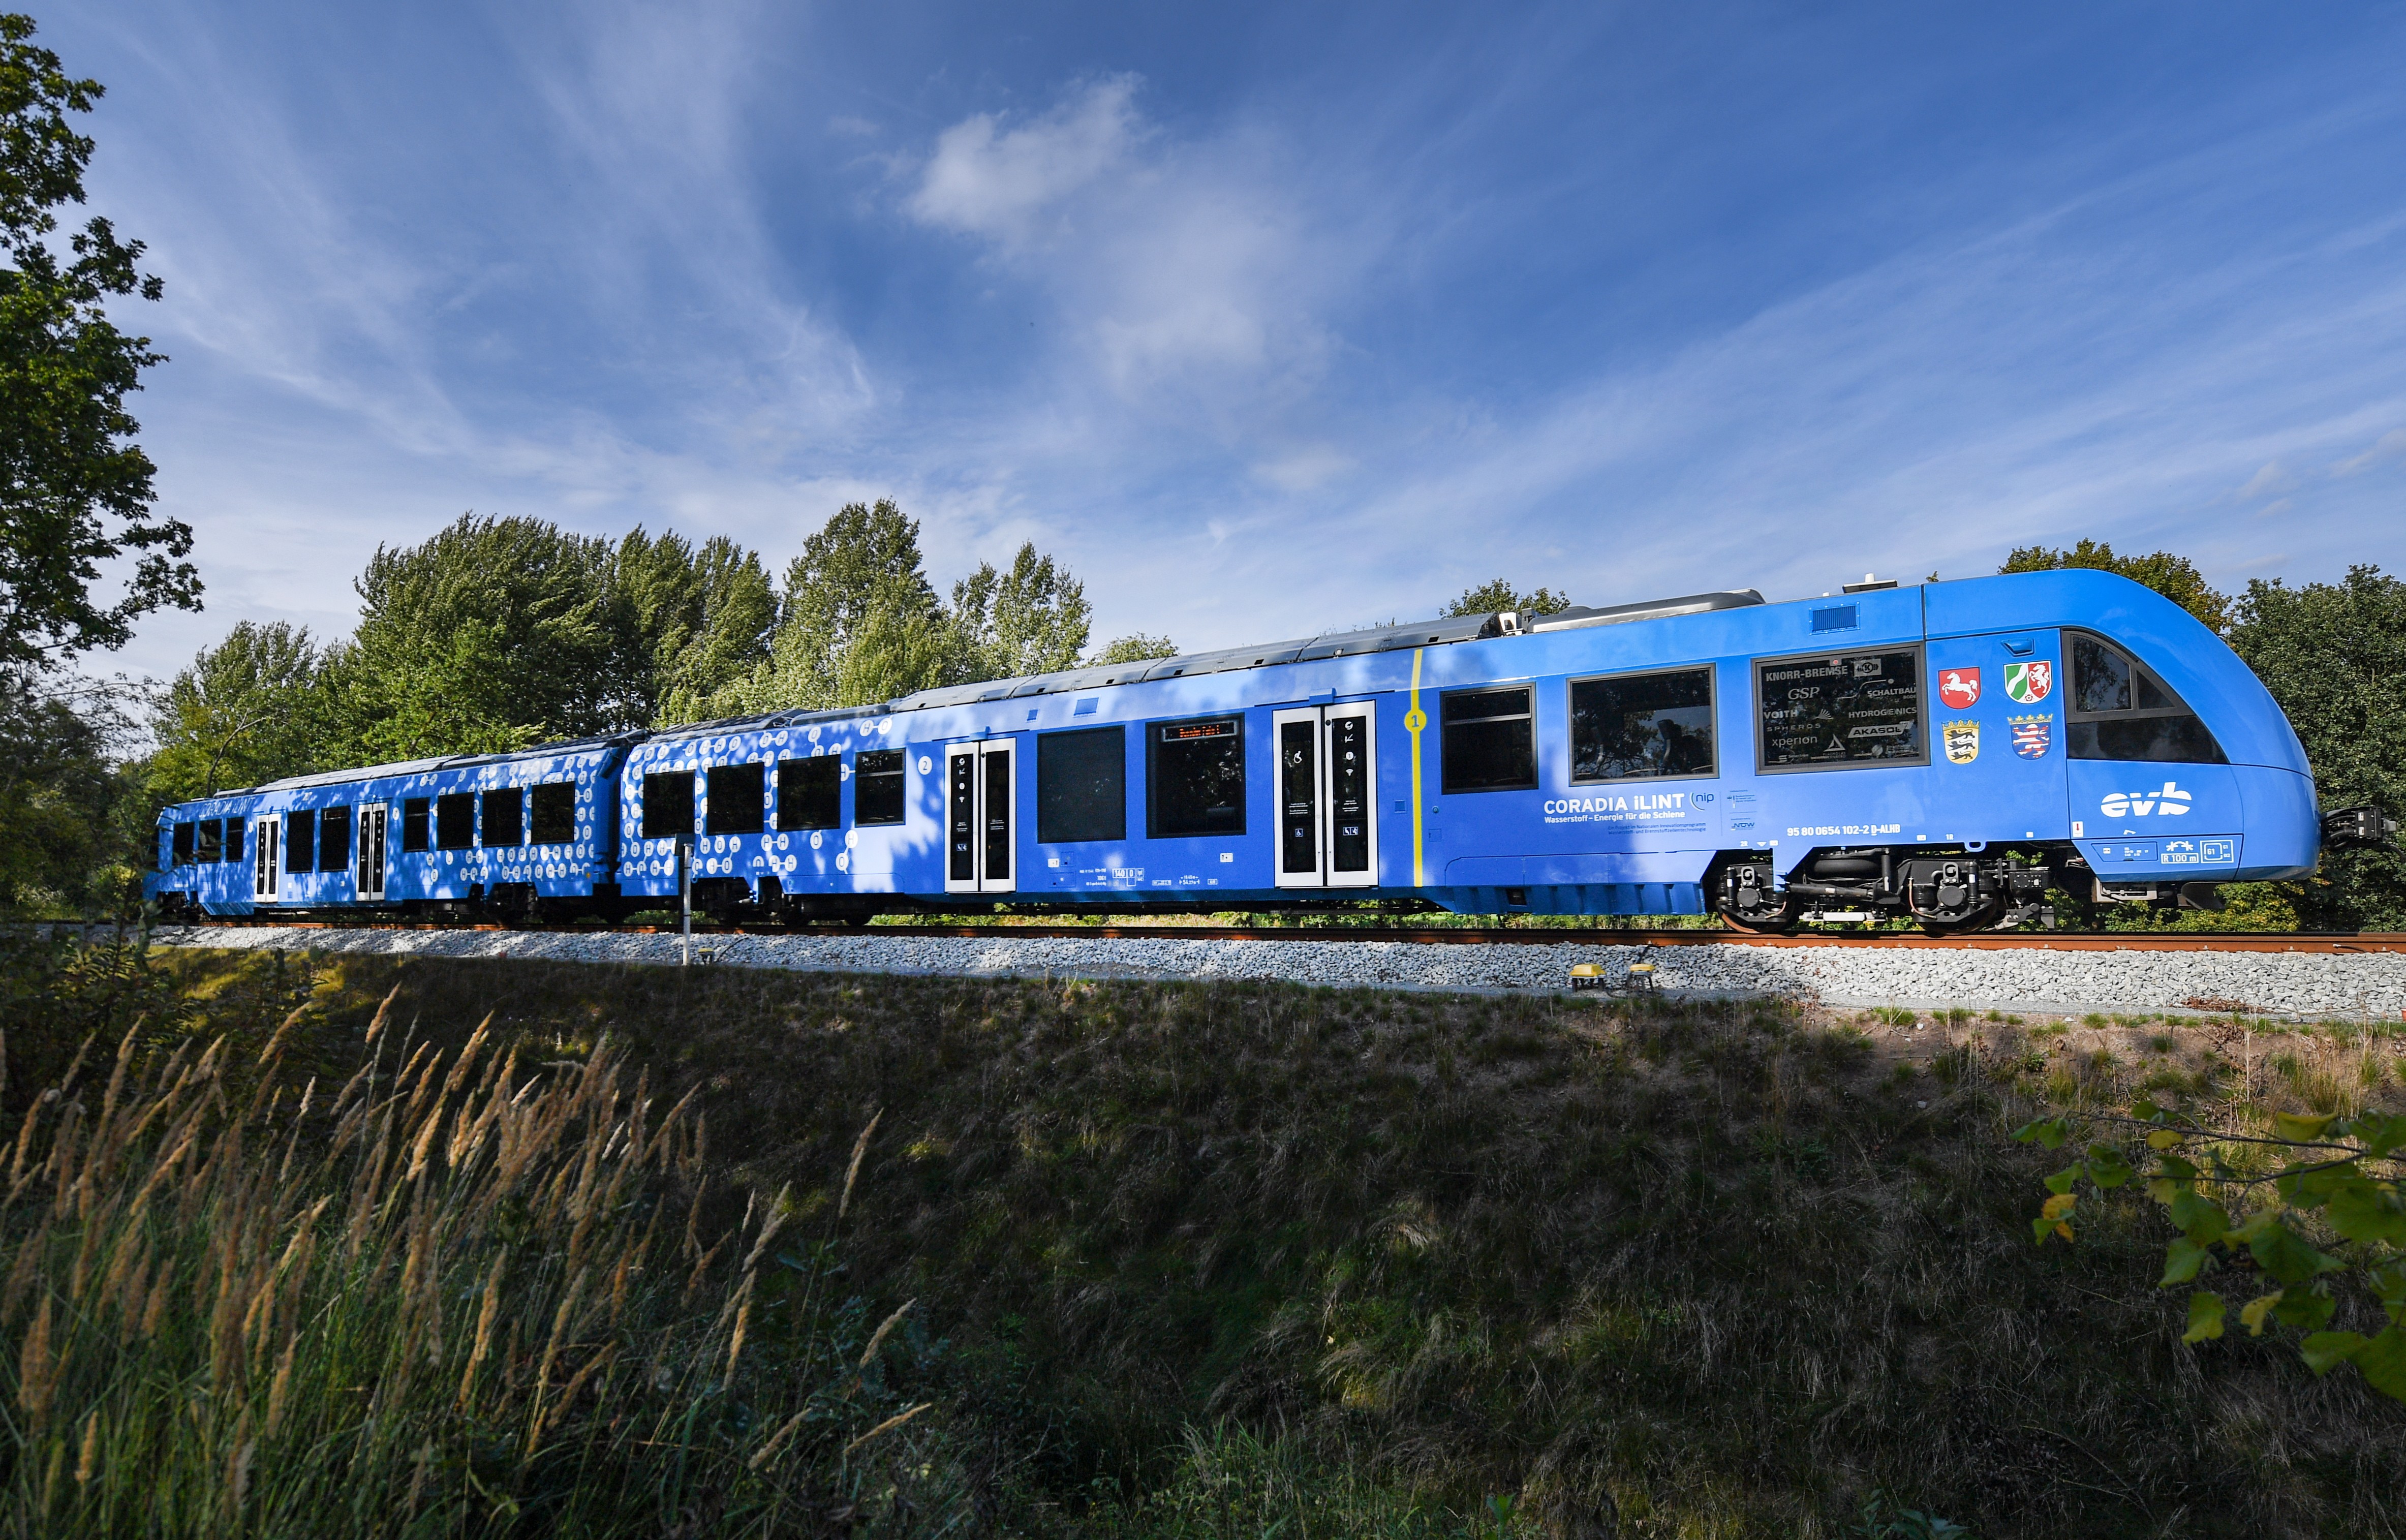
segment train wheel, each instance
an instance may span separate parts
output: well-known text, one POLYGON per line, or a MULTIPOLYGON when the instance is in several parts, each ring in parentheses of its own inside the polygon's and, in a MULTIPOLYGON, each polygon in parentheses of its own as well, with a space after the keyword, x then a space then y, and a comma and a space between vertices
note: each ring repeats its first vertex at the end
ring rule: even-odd
POLYGON ((1798 923, 1790 909, 1785 906, 1775 914, 1741 917, 1725 909, 1719 911, 1720 921, 1727 928, 1743 933, 1760 935, 1789 935, 1797 928, 1798 923))

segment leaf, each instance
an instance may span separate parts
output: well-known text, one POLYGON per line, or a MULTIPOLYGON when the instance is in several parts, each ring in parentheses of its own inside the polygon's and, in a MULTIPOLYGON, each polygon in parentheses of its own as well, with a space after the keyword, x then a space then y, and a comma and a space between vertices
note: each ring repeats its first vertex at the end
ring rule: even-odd
POLYGON ((2164 1151, 2176 1147, 2187 1137, 2178 1130, 2163 1129, 2150 1133, 2145 1140, 2151 1149, 2164 1151))
POLYGON ((2072 1166, 2050 1175, 2045 1179, 2045 1184, 2050 1192, 2060 1195, 2068 1194, 2078 1180, 2088 1173, 2085 1163, 2076 1163, 2072 1166))
POLYGON ((2385 1241, 2398 1245, 2406 1245, 2406 1205, 2394 1184, 2377 1182, 2361 1177, 2339 1185, 2327 1200, 2326 1214, 2332 1227, 2343 1239, 2359 1242, 2385 1241))
POLYGON ((2033 1120, 2015 1130, 2012 1136, 2017 1141, 2028 1143, 2034 1140, 2044 1148, 2052 1151, 2061 1148, 2069 1137, 2068 1120, 2060 1118, 2033 1120))
POLYGON ((2198 1292, 2192 1293, 2189 1304, 2188 1326, 2182 1338, 2184 1342, 2192 1344, 2223 1336, 2226 1308, 2224 1300, 2217 1293, 2198 1292))
POLYGON ((2325 1332, 2312 1334, 2300 1343, 2300 1355, 2316 1376, 2325 1375, 2339 1363, 2351 1359, 2369 1340, 2359 1334, 2349 1332, 2325 1332))
POLYGON ((2277 1218, 2265 1222, 2265 1215, 2258 1215, 2247 1225, 2249 1249, 2265 1274, 2286 1284, 2302 1282, 2323 1273, 2342 1269, 2344 1264, 2315 1249, 2277 1218))
POLYGON ((2050 1197, 2043 1207, 2042 1213, 2044 1218, 2050 1221, 2059 1220, 2073 1210, 2077 1201, 2076 1195, 2069 1193, 2059 1193, 2057 1196, 2050 1197))
POLYGON ((2162 1109, 2150 1099, 2143 1097, 2134 1101, 2130 1107, 2130 1114, 2137 1120, 2144 1122, 2154 1121, 2162 1115, 2162 1109))
POLYGON ((2311 1331, 2319 1330, 2328 1325, 2336 1309, 2336 1302, 2327 1293, 2308 1284, 2293 1284, 2283 1292, 2272 1312, 2273 1318, 2285 1325, 2311 1331))
POLYGON ((2349 1182, 2365 1180, 2356 1162, 2350 1161, 2337 1165, 2314 1164, 2288 1166, 2275 1176, 2275 1187, 2281 1196, 2294 1207, 2308 1209, 2318 1208, 2334 1193, 2349 1182))
POLYGON ((2375 1390, 2396 1400, 2406 1401, 2406 1327, 2393 1323, 2372 1338, 2352 1355, 2352 1360, 2375 1390))
POLYGON ((2367 1156, 2380 1158, 2406 1145, 2406 1114, 2386 1115, 2369 1113, 2355 1118, 2349 1131, 2364 1143, 2367 1156))
POLYGON ((2198 1168, 2194 1164, 2181 1157, 2168 1154, 2163 1156, 2159 1162, 2158 1169, 2161 1176, 2179 1181, 2192 1180, 2198 1174, 2198 1168))
POLYGON ((2276 1135, 2283 1139, 2310 1143, 2321 1140, 2325 1133, 2337 1119, 2335 1114, 2314 1115, 2277 1113, 2274 1119, 2276 1135))
POLYGON ((2135 1173, 2119 1151, 2110 1146, 2101 1144, 2090 1147, 2087 1164, 2090 1180, 2101 1190, 2112 1190, 2126 1184, 2135 1173))
POLYGON ((2228 1216, 2220 1205, 2190 1190, 2178 1193, 2170 1203, 2169 1217, 2173 1225, 2190 1239, 2201 1245, 2210 1244, 2224 1239, 2229 1229, 2228 1216))
POLYGON ((2042 1217, 2031 1220, 2034 1243, 2044 1245, 2050 1236, 2058 1236, 2069 1242, 2074 1238, 2068 1224, 2059 1220, 2042 1217))
POLYGON ((2209 1253, 2207 1248, 2182 1236, 2172 1242, 2167 1250, 2165 1270, 2158 1287, 2167 1288, 2194 1279, 2209 1253))
POLYGON ((2251 1335, 2260 1335, 2266 1315, 2278 1304, 2283 1296, 2280 1292, 2257 1296, 2243 1306, 2240 1318, 2251 1335))

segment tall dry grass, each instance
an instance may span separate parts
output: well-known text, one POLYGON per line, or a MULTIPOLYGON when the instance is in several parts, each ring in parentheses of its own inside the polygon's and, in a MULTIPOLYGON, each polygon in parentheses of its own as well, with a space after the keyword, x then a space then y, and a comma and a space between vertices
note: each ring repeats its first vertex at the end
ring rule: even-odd
POLYGON ((668 1106, 614 1049, 531 1064, 479 1029, 454 1052, 393 1032, 390 996, 368 1028, 361 1067, 338 1086, 279 1073, 298 1011, 251 1064, 240 1064, 224 1038, 145 1058, 130 1030, 114 1054, 88 1053, 31 1103, 0 1160, 0 1475, 6 1534, 768 1534, 869 1525, 885 1533, 938 1533, 962 1522, 966 1489, 920 1387, 930 1349, 903 1311, 872 1324, 828 1225, 803 1226, 785 1194, 709 1193, 706 1128, 690 1094, 668 1106))

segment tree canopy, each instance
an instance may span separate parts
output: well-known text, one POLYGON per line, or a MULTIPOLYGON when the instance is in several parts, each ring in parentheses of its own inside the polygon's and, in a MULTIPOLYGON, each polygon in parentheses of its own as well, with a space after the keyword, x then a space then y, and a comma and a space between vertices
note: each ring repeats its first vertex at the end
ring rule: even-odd
POLYGON ((2183 607, 2218 634, 2230 623, 2229 600, 2210 586, 2189 558, 2162 551, 2133 557, 2117 556, 2109 543, 2082 539, 2069 550, 2035 545, 2013 549, 1999 570, 2001 574, 2067 569, 2087 569, 2111 572, 2144 585, 2183 607))
POLYGON ((135 618, 165 604, 197 610, 201 585, 188 556, 192 533, 184 522, 154 515, 153 464, 133 439, 139 426, 123 405, 146 369, 163 360, 146 338, 121 332, 106 314, 111 299, 161 297, 160 280, 138 273, 142 243, 119 239, 107 219, 93 216, 60 242, 58 210, 84 201, 83 177, 95 146, 70 124, 69 113, 89 113, 104 91, 97 81, 69 78, 54 52, 31 44, 35 23, 25 15, 0 15, 0 666, 50 668, 83 652, 122 646, 135 618), (105 565, 127 561, 123 593, 113 602, 93 594, 105 565))
POLYGON ((1522 593, 1509 580, 1500 577, 1466 589, 1441 612, 1448 616, 1463 616, 1509 611, 1540 615, 1555 615, 1572 606, 1570 598, 1543 586, 1522 593))

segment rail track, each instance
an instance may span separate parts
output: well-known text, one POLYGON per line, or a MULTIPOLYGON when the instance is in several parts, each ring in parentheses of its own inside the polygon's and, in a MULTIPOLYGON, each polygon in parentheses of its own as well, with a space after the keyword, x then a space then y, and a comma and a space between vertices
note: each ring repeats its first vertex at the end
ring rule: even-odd
MULTIPOLYGON (((1083 925, 913 924, 856 928, 721 925, 695 922, 695 936, 838 937, 876 940, 942 939, 1362 942, 1531 947, 1569 945, 1736 946, 1769 948, 1836 948, 1887 951, 2011 951, 2347 954, 2406 954, 2406 933, 2000 933, 1935 937, 1914 933, 1822 933, 1772 936, 1710 929, 1226 926, 1126 925, 1083 925)), ((420 921, 369 924, 337 921, 244 917, 210 921, 200 929, 276 928, 336 931, 557 932, 587 935, 675 935, 680 927, 669 925, 505 925, 469 921, 420 921)))

